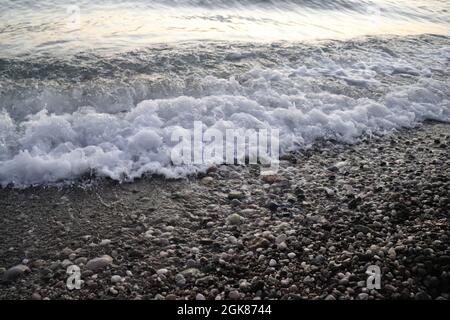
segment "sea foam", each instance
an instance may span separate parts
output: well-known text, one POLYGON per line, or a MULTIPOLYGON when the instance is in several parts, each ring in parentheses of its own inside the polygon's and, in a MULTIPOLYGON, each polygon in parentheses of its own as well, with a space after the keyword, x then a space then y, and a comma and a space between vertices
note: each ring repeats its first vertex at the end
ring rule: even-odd
POLYGON ((205 165, 173 166, 170 153, 176 143, 170 139, 174 130, 193 130, 194 122, 201 121, 205 128, 214 128, 223 132, 227 129, 280 129, 280 148, 282 153, 307 147, 320 138, 347 143, 355 143, 362 135, 385 134, 403 127, 411 127, 426 119, 450 121, 450 95, 447 66, 450 56, 449 48, 433 48, 426 52, 419 52, 409 60, 400 60, 381 51, 359 60, 345 59, 345 51, 341 60, 320 52, 314 53, 298 65, 282 65, 269 68, 254 68, 226 79, 210 76, 202 80, 195 95, 143 101, 125 112, 109 113, 88 106, 80 108, 75 112, 54 114, 44 110, 28 116, 24 121, 14 121, 6 111, 0 114, 0 182, 2 186, 12 185, 19 187, 73 180, 89 173, 122 181, 129 181, 147 174, 159 174, 171 178, 180 178, 206 169, 205 165))

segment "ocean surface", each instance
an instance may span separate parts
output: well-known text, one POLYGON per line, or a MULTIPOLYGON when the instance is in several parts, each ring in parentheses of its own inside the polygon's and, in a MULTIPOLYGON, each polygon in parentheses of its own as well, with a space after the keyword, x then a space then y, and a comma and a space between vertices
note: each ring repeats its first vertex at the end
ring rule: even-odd
POLYGON ((228 129, 280 129, 279 143, 282 152, 305 148, 320 139, 351 144, 364 136, 381 135, 429 119, 450 122, 450 0, 338 0, 334 1, 320 0, 81 0, 77 1, 41 0, 0 0, 0 185, 20 187, 70 182, 91 174, 123 181, 149 174, 161 174, 167 177, 178 178, 203 170, 205 166, 175 166, 169 155, 174 145, 170 135, 176 130, 193 130, 194 121, 201 121, 205 128, 228 129))

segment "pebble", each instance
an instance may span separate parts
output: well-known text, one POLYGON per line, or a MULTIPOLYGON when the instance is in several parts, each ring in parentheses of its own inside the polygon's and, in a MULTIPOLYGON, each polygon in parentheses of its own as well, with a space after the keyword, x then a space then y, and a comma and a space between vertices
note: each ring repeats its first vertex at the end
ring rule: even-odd
POLYGON ((118 291, 114 288, 110 288, 109 291, 112 295, 117 295, 118 293, 118 291))
POLYGON ((277 235, 275 242, 277 244, 279 244, 284 242, 288 239, 287 238, 286 234, 282 234, 278 236, 277 235))
POLYGON ((112 241, 108 239, 105 239, 101 241, 99 245, 101 246, 105 246, 111 244, 112 241))
POLYGON ((227 222, 232 225, 240 225, 242 222, 242 217, 238 214, 235 213, 230 215, 227 218, 227 222))
POLYGON ((85 265, 87 263, 88 259, 85 257, 80 257, 74 260, 74 262, 75 264, 80 265, 85 265))
POLYGON ((232 200, 235 199, 239 200, 244 198, 246 196, 241 192, 237 191, 233 191, 228 194, 228 199, 232 200))
POLYGON ((206 300, 205 296, 203 294, 199 293, 196 295, 196 300, 206 300))
POLYGON ((431 298, 426 292, 420 291, 422 292, 418 292, 415 296, 415 299, 418 300, 430 300, 431 298))
POLYGON ((250 284, 250 283, 245 280, 241 282, 240 281, 239 288, 242 289, 244 291, 249 289, 251 285, 250 284))
POLYGON ((35 293, 32 294, 31 299, 34 300, 42 300, 42 296, 40 294, 35 292, 35 293))
POLYGON ((273 184, 282 180, 282 178, 280 176, 276 175, 264 175, 263 174, 262 179, 264 182, 269 184, 273 184))
POLYGON ((201 183, 205 185, 209 185, 215 180, 212 177, 208 176, 209 177, 205 177, 200 180, 201 183))
POLYGON ((365 293, 361 293, 358 295, 358 299, 361 300, 368 300, 369 296, 369 294, 365 293))
MULTIPOLYGON (((192 180, 192 188, 184 189, 184 183, 173 182, 168 189, 161 183, 161 191, 138 182, 136 186, 141 190, 138 196, 123 195, 123 209, 110 216, 102 210, 96 211, 91 226, 100 228, 92 236, 80 239, 85 231, 79 229, 94 216, 76 216, 82 223, 65 222, 64 226, 72 229, 69 234, 57 226, 44 229, 42 234, 30 233, 36 243, 41 245, 53 230, 56 246, 37 263, 36 251, 31 242, 21 243, 20 237, 14 237, 0 249, 18 264, 27 265, 34 272, 15 286, 11 285, 0 289, 0 298, 51 299, 80 298, 113 298, 119 295, 126 299, 146 299, 154 297, 160 299, 323 299, 327 300, 418 299, 450 298, 445 290, 450 276, 448 269, 450 258, 447 248, 450 236, 445 233, 447 200, 445 189, 448 173, 447 156, 436 146, 423 146, 424 153, 418 152, 414 140, 406 149, 399 144, 378 149, 384 138, 377 139, 374 143, 379 151, 372 152, 369 144, 336 147, 332 144, 305 151, 306 157, 301 154, 302 166, 280 163, 280 178, 262 178, 257 167, 222 166, 212 175, 199 181, 192 180), (85 291, 67 291, 64 284, 68 276, 62 268, 72 263, 82 266, 82 278, 85 282, 85 291), (367 289, 365 271, 370 264, 382 265, 382 290, 367 289), (112 238, 102 240, 112 229, 105 225, 105 215, 111 219, 111 228, 119 226, 112 238), (105 257, 88 260, 105 253, 112 256, 99 266, 92 262, 105 257), (179 198, 171 197, 170 193, 178 191, 184 196, 179 198), (335 163, 331 171, 323 170, 329 165, 335 163), (347 161, 348 165, 340 166, 341 161, 347 161), (147 292, 149 281, 153 289, 147 292), (411 153, 418 161, 411 161, 411 153)), ((8 271, 0 266, 0 276, 7 277, 8 271)), ((4 210, 11 211, 9 207, 20 210, 13 201, 4 210)))
POLYGON ((177 286, 181 287, 185 285, 186 283, 186 279, 183 274, 179 273, 175 276, 175 281, 177 286))
POLYGON ((388 251, 388 255, 390 259, 391 257, 391 260, 395 260, 396 258, 396 252, 394 248, 390 248, 388 251))
POLYGON ((234 236, 229 236, 228 239, 229 242, 234 245, 235 244, 238 242, 237 238, 234 236))
POLYGON ((62 261, 61 266, 66 269, 68 267, 74 264, 70 261, 71 260, 66 259, 62 261))
POLYGON ((169 272, 168 269, 164 268, 162 268, 156 271, 156 272, 159 276, 164 275, 165 275, 169 272))
POLYGON ((238 291, 234 290, 230 292, 228 296, 230 298, 228 299, 235 300, 239 300, 241 298, 241 294, 238 291))
POLYGON ((113 260, 113 259, 111 256, 107 255, 103 255, 103 256, 92 259, 87 262, 86 267, 86 268, 95 272, 99 271, 112 264, 113 260))
POLYGON ((282 242, 278 244, 277 247, 279 250, 286 250, 287 248, 287 244, 284 242, 282 242))
POLYGON ((201 276, 202 274, 202 273, 199 269, 195 268, 189 268, 185 270, 180 273, 185 277, 190 278, 197 278, 201 276))
POLYGON ((23 265, 17 265, 13 267, 4 272, 3 276, 3 280, 6 281, 13 281, 17 279, 21 276, 31 271, 27 266, 23 265))

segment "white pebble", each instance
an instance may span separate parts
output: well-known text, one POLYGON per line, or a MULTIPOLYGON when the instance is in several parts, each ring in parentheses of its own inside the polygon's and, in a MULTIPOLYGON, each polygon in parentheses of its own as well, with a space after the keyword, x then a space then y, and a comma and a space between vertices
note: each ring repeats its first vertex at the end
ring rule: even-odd
POLYGON ((237 225, 241 224, 242 220, 242 217, 238 214, 235 213, 230 215, 227 218, 228 223, 232 225, 237 225))
POLYGON ((206 299, 203 294, 199 293, 196 295, 196 300, 206 300, 206 299))

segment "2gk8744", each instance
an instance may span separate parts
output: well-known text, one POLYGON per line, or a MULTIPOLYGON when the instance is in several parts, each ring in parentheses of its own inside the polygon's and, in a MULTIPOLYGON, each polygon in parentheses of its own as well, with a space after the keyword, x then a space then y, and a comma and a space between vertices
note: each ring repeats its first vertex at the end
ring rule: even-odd
POLYGON ((267 314, 271 315, 271 306, 269 305, 222 305, 222 315, 248 315, 261 314, 259 315, 267 314))

